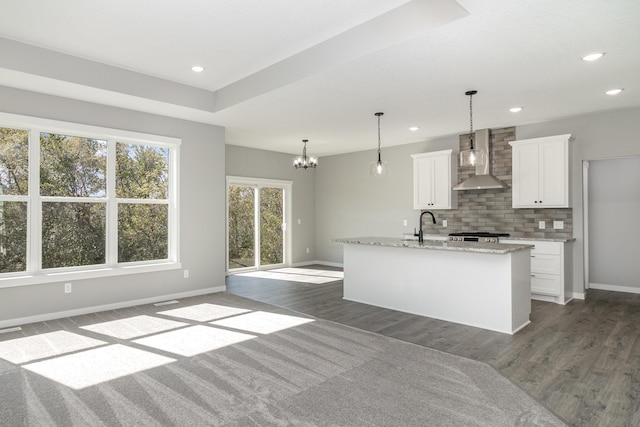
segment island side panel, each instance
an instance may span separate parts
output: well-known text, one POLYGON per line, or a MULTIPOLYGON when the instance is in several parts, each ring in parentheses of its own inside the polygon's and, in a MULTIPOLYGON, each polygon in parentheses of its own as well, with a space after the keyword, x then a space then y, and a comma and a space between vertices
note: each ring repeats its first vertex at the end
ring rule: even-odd
POLYGON ((522 318, 526 317, 525 326, 528 321, 530 306, 523 307, 523 295, 527 289, 518 289, 518 306, 514 308, 514 295, 513 286, 528 287, 529 274, 525 268, 512 268, 513 254, 522 261, 528 256, 528 250, 501 254, 472 253, 468 252, 392 247, 370 245, 344 244, 344 298, 349 300, 511 334, 518 328, 522 327, 522 318))
POLYGON ((531 274, 530 249, 517 251, 512 253, 512 329, 514 333, 523 328, 530 323, 531 303, 531 274))

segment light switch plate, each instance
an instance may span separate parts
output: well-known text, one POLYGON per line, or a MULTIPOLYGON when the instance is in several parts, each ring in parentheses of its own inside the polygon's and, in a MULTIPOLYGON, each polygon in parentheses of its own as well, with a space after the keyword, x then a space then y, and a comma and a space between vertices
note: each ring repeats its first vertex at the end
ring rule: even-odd
POLYGON ((564 229, 564 221, 553 221, 553 228, 556 229, 564 229))

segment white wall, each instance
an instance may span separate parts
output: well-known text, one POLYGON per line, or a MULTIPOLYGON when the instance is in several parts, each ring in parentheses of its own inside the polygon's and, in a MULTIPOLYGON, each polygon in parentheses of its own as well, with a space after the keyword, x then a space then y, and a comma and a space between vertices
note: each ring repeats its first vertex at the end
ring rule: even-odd
POLYGON ((190 279, 184 279, 182 270, 75 281, 72 294, 64 294, 62 282, 0 289, 0 324, 6 325, 17 319, 33 319, 49 314, 143 299, 149 299, 177 293, 204 292, 211 287, 224 287, 225 253, 225 160, 224 128, 131 111, 9 88, 0 86, 0 111, 4 112, 126 130, 181 138, 180 211, 180 230, 181 260, 184 268, 190 270, 190 279))
POLYGON ((286 180, 293 182, 292 190, 293 196, 292 217, 293 223, 289 226, 292 233, 292 261, 293 265, 317 260, 315 248, 316 237, 315 233, 316 211, 315 185, 317 172, 324 167, 324 158, 319 159, 318 169, 296 170, 293 166, 292 162, 294 155, 227 145, 226 152, 226 175, 259 178, 286 180), (309 247, 309 254, 305 252, 309 247))
POLYGON ((615 287, 624 287, 637 288, 636 292, 640 292, 640 266, 637 250, 622 250, 622 248, 640 241, 640 223, 639 219, 640 207, 640 156, 594 161, 589 162, 589 204, 589 276, 592 287, 610 288, 615 287))

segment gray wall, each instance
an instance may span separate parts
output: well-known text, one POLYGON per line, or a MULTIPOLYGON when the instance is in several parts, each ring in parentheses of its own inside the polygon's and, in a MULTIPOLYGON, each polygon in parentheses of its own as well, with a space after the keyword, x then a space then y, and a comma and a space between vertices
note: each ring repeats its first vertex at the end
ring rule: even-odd
POLYGON ((72 294, 64 294, 62 282, 0 289, 0 322, 15 319, 103 305, 121 303, 138 299, 146 299, 178 293, 200 292, 208 288, 224 286, 225 260, 225 163, 224 128, 179 120, 30 92, 0 86, 0 111, 11 113, 181 138, 180 201, 180 239, 183 268, 190 270, 190 279, 184 279, 181 270, 122 276, 117 277, 74 281, 72 294))
MULTIPOLYGON (((342 263, 342 246, 330 242, 330 238, 369 235, 398 237, 418 226, 418 211, 412 210, 412 162, 409 154, 447 149, 459 149, 459 137, 455 135, 434 140, 387 148, 383 144, 382 157, 392 166, 391 174, 381 181, 368 176, 368 164, 375 159, 375 150, 324 157, 317 171, 316 192, 317 219, 316 230, 318 259, 334 263, 342 263), (402 227, 402 219, 408 219, 408 227, 402 227)), ((573 203, 572 218, 573 234, 577 240, 574 246, 574 292, 583 293, 584 269, 583 257, 582 184, 582 161, 640 154, 640 142, 636 127, 640 120, 640 108, 594 114, 525 126, 516 127, 516 139, 523 139, 571 133, 574 137, 572 159, 572 193, 573 203)), ((447 234, 439 225, 430 229, 439 234, 447 234)), ((632 251, 631 245, 623 242, 620 250, 632 251)))
MULTIPOLYGON (((582 165, 584 160, 594 160, 628 156, 640 155, 640 136, 637 131, 637 127, 640 122, 640 108, 634 108, 587 115, 549 122, 517 127, 517 137, 521 139, 571 133, 575 139, 573 144, 572 163, 573 228, 576 241, 574 245, 574 292, 583 292, 584 284, 583 194, 583 175, 582 165)), ((636 250, 634 242, 620 242, 619 251, 632 252, 636 250)))
POLYGON ((286 180, 293 182, 292 189, 293 194, 292 219, 293 223, 289 229, 292 231, 292 264, 297 264, 317 260, 315 247, 316 237, 315 233, 316 211, 315 184, 317 171, 324 167, 324 159, 319 159, 318 169, 297 170, 293 167, 292 162, 294 155, 227 145, 226 152, 226 175, 234 176, 286 180), (307 255, 306 247, 310 250, 307 255))
POLYGON ((591 284, 636 288, 640 290, 640 267, 637 250, 621 250, 621 246, 628 242, 640 242, 640 222, 638 218, 640 211, 640 156, 615 159, 590 161, 588 181, 589 196, 588 201, 589 217, 589 277, 591 284))
POLYGON ((401 237, 403 233, 412 233, 418 226, 420 212, 413 209, 413 161, 410 154, 448 149, 458 149, 458 135, 427 142, 422 142, 387 148, 382 147, 382 159, 388 162, 391 171, 387 177, 374 177, 369 175, 369 164, 376 160, 376 150, 324 157, 317 171, 316 194, 317 218, 316 226, 318 259, 334 263, 342 263, 342 245, 330 242, 330 238, 364 236, 401 237), (405 219, 409 222, 406 227, 402 224, 405 219))

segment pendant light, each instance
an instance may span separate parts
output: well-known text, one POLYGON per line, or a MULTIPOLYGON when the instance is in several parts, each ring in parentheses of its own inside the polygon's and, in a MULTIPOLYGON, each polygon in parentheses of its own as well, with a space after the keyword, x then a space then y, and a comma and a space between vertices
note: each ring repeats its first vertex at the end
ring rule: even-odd
POLYGON ((385 113, 378 112, 374 114, 377 116, 378 122, 378 142, 377 161, 370 163, 370 174, 374 176, 382 176, 387 175, 388 171, 388 167, 387 162, 383 162, 381 159, 381 147, 380 124, 380 117, 385 113))
POLYGON ((477 94, 477 90, 465 91, 465 95, 469 96, 470 125, 470 149, 461 151, 459 157, 460 162, 460 166, 474 166, 477 164, 485 164, 485 154, 483 150, 474 148, 474 141, 475 135, 473 131, 473 120, 472 99, 473 95, 477 94))
POLYGON ((304 145, 303 152, 301 156, 296 156, 293 160, 293 164, 296 169, 303 168, 305 169, 310 168, 316 168, 318 164, 318 158, 315 156, 310 156, 312 155, 307 156, 306 145, 309 140, 306 139, 301 141, 305 144, 304 145))

